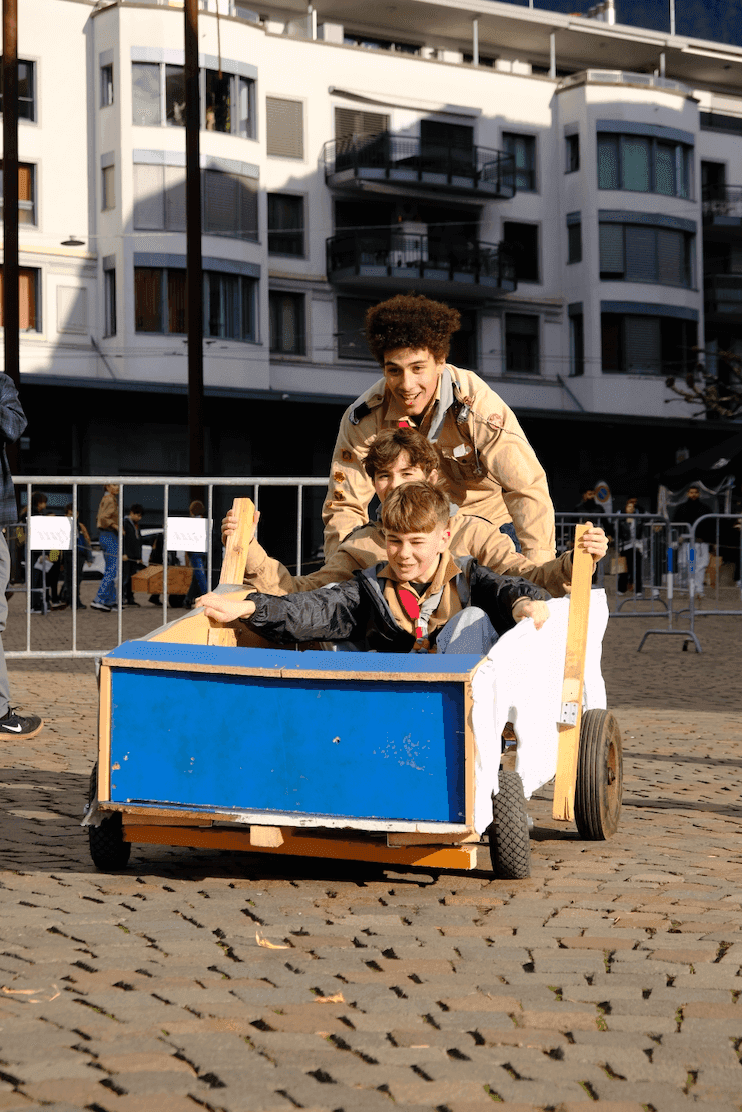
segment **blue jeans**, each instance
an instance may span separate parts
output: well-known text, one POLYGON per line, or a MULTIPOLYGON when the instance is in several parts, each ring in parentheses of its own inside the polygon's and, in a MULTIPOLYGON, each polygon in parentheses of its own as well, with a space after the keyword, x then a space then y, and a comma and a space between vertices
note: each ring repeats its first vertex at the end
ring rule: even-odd
POLYGON ((110 530, 101 530, 99 536, 100 547, 104 557, 105 567, 104 576, 95 598, 96 603, 112 607, 116 605, 116 586, 118 558, 118 537, 116 533, 110 530))
POLYGON ((192 603, 195 598, 207 593, 208 589, 205 572, 206 564, 206 558, 204 553, 188 553, 192 569, 192 577, 185 600, 192 603))

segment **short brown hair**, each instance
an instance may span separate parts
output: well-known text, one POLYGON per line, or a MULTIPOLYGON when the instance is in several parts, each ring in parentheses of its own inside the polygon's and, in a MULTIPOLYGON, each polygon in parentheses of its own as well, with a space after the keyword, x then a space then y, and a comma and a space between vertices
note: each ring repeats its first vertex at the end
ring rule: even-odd
POLYGON ((416 350, 428 349, 438 363, 444 361, 449 353, 451 336, 459 329, 461 321, 459 312, 443 303, 432 300, 422 295, 409 294, 396 296, 370 308, 366 315, 366 336, 368 345, 374 358, 383 366, 386 353, 401 348, 416 350))
POLYGON ((445 527, 450 519, 450 503, 445 494, 438 488, 426 482, 410 482, 401 485, 394 490, 385 501, 382 510, 382 523, 385 531, 400 534, 433 532, 436 526, 445 527))
POLYGON ((192 516, 204 516, 205 512, 205 507, 203 502, 199 500, 193 500, 189 506, 189 514, 192 516))
POLYGON ((419 467, 427 478, 434 469, 440 468, 440 457, 437 449, 419 430, 409 427, 401 427, 382 431, 371 446, 364 462, 364 468, 373 482, 378 471, 389 467, 396 462, 402 452, 405 452, 411 465, 419 467))

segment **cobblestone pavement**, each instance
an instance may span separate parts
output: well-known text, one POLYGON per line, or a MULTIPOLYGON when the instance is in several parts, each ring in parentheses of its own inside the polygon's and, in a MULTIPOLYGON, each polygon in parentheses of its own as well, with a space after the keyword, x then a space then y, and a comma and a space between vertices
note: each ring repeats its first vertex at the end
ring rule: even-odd
MULTIPOLYGON (((491 880, 484 852, 478 873, 435 875, 161 847, 135 847, 131 867, 119 876, 95 872, 79 824, 94 749, 96 696, 92 665, 87 662, 11 663, 14 702, 47 718, 47 729, 27 743, 4 740, 0 774, 0 1111, 45 1107, 113 1112, 259 1112, 297 1109, 355 1112, 485 1112, 501 1101, 511 1109, 571 1109, 598 1100, 609 1112, 742 1109, 742 840, 739 621, 730 617, 698 623, 705 654, 682 653, 680 638, 654 638, 637 654, 645 619, 611 621, 605 642, 604 672, 624 736, 626 783, 621 829, 610 843, 582 843, 572 828, 553 823, 547 796, 534 801, 533 876, 525 882, 491 880)), ((79 616, 86 644, 111 645, 116 617, 87 611, 79 616)), ((35 645, 62 645, 68 613, 33 618, 35 645)), ((146 607, 125 615, 130 636, 159 623, 158 611, 146 607)), ((22 644, 17 620, 5 644, 22 644)))

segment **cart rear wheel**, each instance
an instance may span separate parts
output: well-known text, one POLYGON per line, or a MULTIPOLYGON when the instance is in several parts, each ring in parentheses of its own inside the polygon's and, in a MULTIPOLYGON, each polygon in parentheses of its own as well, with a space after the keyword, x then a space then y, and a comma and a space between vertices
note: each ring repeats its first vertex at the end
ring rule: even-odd
POLYGON ((593 709, 585 712, 582 717, 574 810, 576 825, 581 836, 587 840, 604 840, 611 837, 618 828, 621 807, 623 782, 622 745, 619 727, 614 715, 606 710, 593 709))
POLYGON ((498 876, 508 879, 523 879, 530 876, 531 849, 525 800, 521 778, 516 772, 501 769, 499 775, 499 790, 493 799, 493 823, 489 830, 490 850, 493 870, 498 876))
MULTIPOLYGON (((118 812, 102 819, 99 826, 89 826, 88 830, 90 854, 94 864, 100 871, 117 871, 127 866, 131 851, 131 844, 123 840, 122 816, 118 812)), ((89 803, 95 799, 97 792, 97 762, 92 769, 89 787, 89 803)))

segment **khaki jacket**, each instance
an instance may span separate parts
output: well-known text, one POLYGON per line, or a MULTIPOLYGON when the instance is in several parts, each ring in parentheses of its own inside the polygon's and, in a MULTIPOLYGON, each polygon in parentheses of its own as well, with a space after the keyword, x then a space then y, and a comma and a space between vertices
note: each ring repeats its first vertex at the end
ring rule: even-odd
MULTIPOLYGON (((273 595, 282 595, 306 591, 351 579, 355 571, 376 565, 386 559, 385 541, 381 522, 374 522, 358 527, 341 543, 333 556, 317 571, 301 576, 293 576, 284 565, 269 556, 254 539, 249 546, 244 583, 252 590, 273 595)), ((453 556, 474 556, 479 564, 503 575, 523 577, 544 588, 554 597, 562 597, 572 577, 572 552, 567 553, 540 566, 516 551, 511 539, 482 518, 459 513, 452 518, 452 533, 449 549, 453 556)))
MULTIPOLYGON (((468 512, 484 518, 496 526, 512 520, 525 555, 537 564, 555 558, 554 511, 543 469, 511 409, 478 375, 447 364, 439 380, 428 435, 442 454, 442 482, 450 498, 468 512)), ((401 413, 382 378, 355 402, 343 416, 333 456, 328 493, 322 512, 325 525, 325 555, 331 559, 342 540, 358 525, 367 520, 367 508, 374 495, 373 485, 362 465, 369 448, 382 429, 398 427, 401 418, 413 425, 416 420, 401 413)))
POLYGON ((106 491, 103 496, 99 505, 96 522, 97 528, 118 532, 119 514, 117 497, 106 491))

